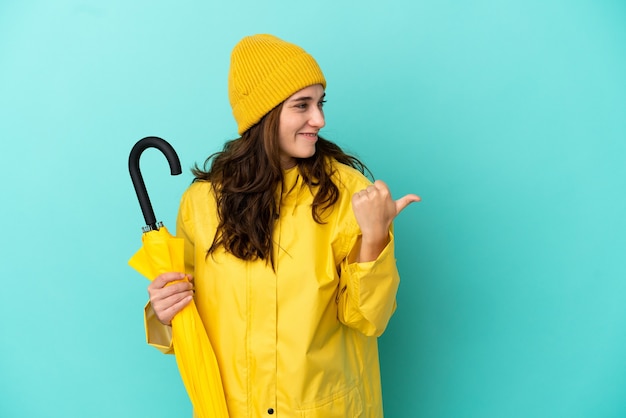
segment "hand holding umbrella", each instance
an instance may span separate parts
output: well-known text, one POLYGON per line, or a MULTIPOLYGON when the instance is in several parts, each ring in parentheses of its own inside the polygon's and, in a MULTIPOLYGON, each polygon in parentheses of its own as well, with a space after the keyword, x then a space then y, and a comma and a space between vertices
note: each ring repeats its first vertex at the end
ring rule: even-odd
POLYGON ((193 277, 179 272, 167 272, 159 275, 152 281, 148 287, 149 298, 155 315, 160 322, 165 325, 171 325, 172 318, 193 300, 193 277))
MULTIPOLYGON (((172 342, 174 346, 176 359, 183 382, 193 405, 195 414, 200 418, 214 417, 219 418, 229 417, 222 384, 216 357, 200 318, 195 304, 193 300, 172 318, 172 342)), ((169 143, 159 137, 146 137, 136 143, 129 156, 129 170, 146 223, 142 237, 143 244, 139 251, 129 260, 129 264, 147 278, 151 280, 166 272, 184 272, 184 243, 182 239, 173 237, 161 223, 157 223, 139 167, 139 159, 143 151, 150 147, 158 148, 167 158, 173 176, 181 173, 180 163, 177 154, 169 143)), ((184 280, 185 275, 179 277, 184 280)))

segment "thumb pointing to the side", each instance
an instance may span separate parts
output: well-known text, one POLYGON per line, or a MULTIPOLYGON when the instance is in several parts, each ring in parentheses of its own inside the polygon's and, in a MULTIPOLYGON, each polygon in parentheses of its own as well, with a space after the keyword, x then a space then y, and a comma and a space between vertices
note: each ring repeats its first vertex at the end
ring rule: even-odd
POLYGON ((410 204, 415 202, 419 202, 421 199, 418 195, 412 194, 408 194, 395 201, 396 209, 396 216, 410 204))

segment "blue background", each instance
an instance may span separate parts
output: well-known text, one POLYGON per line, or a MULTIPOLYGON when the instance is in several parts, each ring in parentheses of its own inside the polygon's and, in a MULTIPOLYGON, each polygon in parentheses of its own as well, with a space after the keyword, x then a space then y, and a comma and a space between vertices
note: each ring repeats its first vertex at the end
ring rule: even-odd
POLYGON ((183 176, 171 177, 163 156, 151 149, 143 153, 142 168, 158 219, 174 226, 179 196, 192 179, 188 169, 237 135, 228 102, 226 81, 231 48, 244 35, 267 32, 301 45, 317 58, 328 79, 325 136, 359 155, 397 196, 414 191, 424 198, 397 218, 397 259, 402 278, 397 311, 380 343, 385 407, 388 417, 451 418, 626 417, 626 3, 617 0, 371 1, 261 2, 257 1, 0 1, 0 139, 2 148, 0 220, 3 226, 0 304, 0 417, 186 417, 192 412, 173 359, 145 345, 142 316, 148 282, 125 264, 139 246, 144 222, 126 169, 130 147, 143 136, 158 135, 175 145, 185 169, 183 176))

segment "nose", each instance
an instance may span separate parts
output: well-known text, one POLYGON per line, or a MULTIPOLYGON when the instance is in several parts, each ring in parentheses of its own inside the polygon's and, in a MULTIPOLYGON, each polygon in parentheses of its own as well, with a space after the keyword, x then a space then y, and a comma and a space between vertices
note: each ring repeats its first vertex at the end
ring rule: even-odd
POLYGON ((324 128, 325 124, 325 120, 324 115, 322 109, 317 107, 313 107, 312 110, 309 120, 309 125, 318 129, 324 128))

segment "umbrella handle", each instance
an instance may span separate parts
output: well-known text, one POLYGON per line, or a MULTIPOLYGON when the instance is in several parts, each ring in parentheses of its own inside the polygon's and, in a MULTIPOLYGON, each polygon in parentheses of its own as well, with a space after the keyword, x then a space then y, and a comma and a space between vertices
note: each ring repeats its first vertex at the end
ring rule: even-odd
POLYGON ((179 158, 173 147, 169 143, 163 139, 158 137, 150 136, 139 140, 133 147, 129 156, 129 171, 133 184, 146 224, 146 229, 151 230, 158 230, 155 216, 139 166, 139 159, 144 150, 151 147, 159 149, 166 157, 170 167, 171 175, 178 175, 182 172, 179 158))

